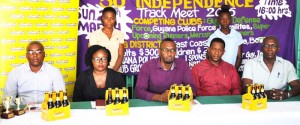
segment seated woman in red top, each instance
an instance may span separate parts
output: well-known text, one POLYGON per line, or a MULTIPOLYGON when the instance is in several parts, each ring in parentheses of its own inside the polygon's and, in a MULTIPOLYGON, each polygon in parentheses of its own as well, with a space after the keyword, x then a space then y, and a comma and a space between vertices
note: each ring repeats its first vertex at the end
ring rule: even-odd
POLYGON ((94 101, 97 99, 105 99, 105 91, 109 88, 114 88, 118 87, 120 89, 126 85, 124 79, 121 74, 109 68, 108 67, 109 64, 111 60, 111 55, 109 50, 104 47, 97 45, 93 45, 88 49, 86 54, 85 57, 85 63, 86 65, 89 69, 85 71, 81 72, 76 81, 73 94, 73 100, 74 102, 79 101, 94 101))
POLYGON ((225 51, 225 41, 220 38, 214 38, 211 42, 209 47, 208 48, 208 58, 196 65, 192 68, 192 73, 197 89, 197 96, 211 96, 230 95, 234 95, 241 94, 241 85, 240 78, 235 68, 230 64, 222 60, 221 58, 225 51))

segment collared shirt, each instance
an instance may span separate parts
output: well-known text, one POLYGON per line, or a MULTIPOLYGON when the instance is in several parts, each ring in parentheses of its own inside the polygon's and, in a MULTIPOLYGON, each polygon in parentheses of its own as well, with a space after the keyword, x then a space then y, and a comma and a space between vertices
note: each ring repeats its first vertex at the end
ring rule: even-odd
POLYGON ((218 66, 213 65, 208 59, 206 59, 193 67, 192 69, 192 73, 197 89, 197 96, 211 96, 230 95, 234 95, 241 94, 241 85, 240 78, 235 68, 230 64, 222 60, 218 66))
POLYGON ((138 75, 138 77, 135 89, 135 94, 136 98, 138 98, 146 100, 151 100, 155 93, 156 94, 161 94, 170 89, 171 84, 182 84, 186 85, 188 84, 192 87, 193 93, 196 93, 196 90, 189 66, 188 65, 184 60, 179 58, 175 59, 175 60, 173 64, 174 67, 168 70, 164 70, 161 66, 160 58, 156 58, 158 59, 153 59, 143 64, 138 75))
POLYGON ((265 90, 269 90, 274 89, 272 88, 286 90, 287 88, 288 83, 295 80, 299 80, 296 74, 295 69, 292 63, 280 57, 276 56, 276 60, 275 61, 271 73, 263 60, 263 55, 260 55, 262 56, 247 61, 245 65, 244 66, 243 78, 247 78, 253 80, 253 83, 264 84, 264 88, 265 90))
POLYGON ((73 100, 74 102, 81 101, 94 101, 98 99, 105 99, 105 93, 108 88, 112 88, 113 89, 117 87, 120 89, 121 89, 126 86, 125 81, 121 74, 121 73, 115 71, 111 69, 107 69, 107 75, 104 88, 97 88, 95 79, 94 78, 92 69, 88 69, 88 70, 81 72, 77 79, 74 87, 73 96, 73 100))
POLYGON ((58 69, 45 62, 44 62, 41 68, 37 73, 33 72, 30 68, 29 63, 22 64, 22 65, 12 70, 9 74, 7 78, 6 85, 4 91, 4 97, 9 96, 13 96, 14 99, 17 96, 22 98, 22 104, 35 103, 40 103, 44 101, 44 94, 45 92, 49 92, 62 90, 65 91, 65 85, 64 80, 62 75, 58 69))
MULTIPOLYGON (((111 57, 111 61, 109 67, 109 68, 113 68, 114 67, 118 57, 119 44, 124 44, 124 35, 120 30, 114 29, 112 35, 110 39, 106 36, 106 34, 102 32, 102 28, 93 32, 88 35, 89 41, 90 46, 95 45, 100 45, 107 48, 109 51, 110 49, 111 57)), ((121 66, 120 69, 117 71, 121 72, 121 66)))
POLYGON ((222 55, 222 60, 223 60, 235 66, 237 54, 238 52, 238 48, 243 42, 242 35, 234 29, 231 29, 229 34, 225 35, 224 33, 219 30, 221 29, 217 29, 213 34, 211 34, 208 40, 207 45, 209 48, 212 39, 216 38, 220 38, 224 40, 225 44, 225 52, 223 56, 222 55))

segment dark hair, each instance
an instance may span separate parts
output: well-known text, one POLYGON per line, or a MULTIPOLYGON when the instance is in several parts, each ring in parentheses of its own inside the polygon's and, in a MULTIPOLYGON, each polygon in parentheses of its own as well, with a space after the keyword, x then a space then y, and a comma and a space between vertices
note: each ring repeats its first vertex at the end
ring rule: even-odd
POLYGON ((230 6, 228 5, 223 5, 222 4, 221 9, 218 13, 219 17, 222 13, 227 13, 231 16, 230 10, 229 12, 230 6))
MULTIPOLYGON (((115 14, 116 17, 117 13, 116 10, 112 7, 105 7, 102 11, 102 16, 107 12, 111 12, 115 14)), ((115 27, 117 24, 117 20, 114 25, 115 27)), ((103 23, 102 19, 101 17, 102 25, 103 23)))
POLYGON ((111 60, 111 55, 110 51, 106 48, 102 46, 98 45, 92 45, 94 46, 90 46, 88 49, 86 54, 85 55, 85 63, 88 68, 92 69, 94 68, 92 62, 93 54, 100 50, 102 50, 107 54, 108 64, 108 66, 111 60))
POLYGON ((266 36, 263 40, 263 42, 262 47, 268 39, 271 39, 275 41, 278 47, 281 46, 279 44, 279 40, 274 36, 266 36))
POLYGON ((217 42, 223 44, 223 45, 225 49, 225 43, 223 39, 219 38, 215 38, 211 40, 210 47, 211 47, 214 42, 217 42))
POLYGON ((32 45, 36 44, 40 46, 41 46, 43 52, 44 50, 44 46, 42 45, 43 44, 38 41, 34 41, 30 42, 27 46, 26 51, 28 51, 28 48, 32 45))
POLYGON ((160 44, 161 47, 162 43, 168 41, 172 42, 176 45, 175 41, 173 39, 169 38, 165 38, 165 40, 164 38, 160 44))

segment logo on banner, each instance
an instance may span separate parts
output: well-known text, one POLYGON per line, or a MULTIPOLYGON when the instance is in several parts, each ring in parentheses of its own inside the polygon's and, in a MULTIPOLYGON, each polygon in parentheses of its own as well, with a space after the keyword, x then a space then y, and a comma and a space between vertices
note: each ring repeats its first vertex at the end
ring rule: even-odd
MULTIPOLYGON (((87 35, 92 32, 100 28, 101 23, 100 18, 102 15, 102 11, 104 8, 97 5, 96 6, 89 4, 88 4, 80 7, 79 18, 79 28, 78 35, 87 35)), ((120 29, 122 32, 126 32, 130 33, 133 31, 125 24, 129 23, 133 23, 133 20, 128 16, 126 15, 128 14, 132 11, 130 10, 125 10, 125 7, 121 7, 116 9, 117 13, 117 27, 120 27, 120 29)), ((129 37, 127 34, 123 34, 125 39, 129 39, 129 37)))
POLYGON ((256 11, 257 9, 258 15, 256 16, 264 18, 265 19, 267 18, 271 20, 278 20, 278 18, 282 18, 283 16, 284 15, 288 17, 291 17, 292 12, 290 10, 286 0, 260 0, 258 5, 255 8, 256 11))

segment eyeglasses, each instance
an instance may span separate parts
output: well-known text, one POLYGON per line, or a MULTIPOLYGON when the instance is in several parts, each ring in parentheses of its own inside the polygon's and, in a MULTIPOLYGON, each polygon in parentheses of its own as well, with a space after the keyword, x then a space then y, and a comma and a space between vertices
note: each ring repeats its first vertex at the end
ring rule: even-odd
POLYGON ((271 47, 273 49, 277 48, 278 46, 274 44, 267 44, 263 45, 263 48, 267 48, 266 49, 271 47))
POLYGON ((92 61, 98 63, 102 62, 103 63, 109 62, 108 61, 108 59, 106 58, 93 58, 92 61))
POLYGON ((26 52, 28 53, 26 54, 34 55, 32 54, 37 54, 38 55, 44 53, 44 51, 40 50, 35 50, 37 51, 31 50, 30 50, 26 52))
POLYGON ((163 48, 165 49, 160 49, 161 51, 167 53, 168 52, 175 53, 176 51, 176 49, 171 49, 163 48))

